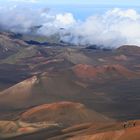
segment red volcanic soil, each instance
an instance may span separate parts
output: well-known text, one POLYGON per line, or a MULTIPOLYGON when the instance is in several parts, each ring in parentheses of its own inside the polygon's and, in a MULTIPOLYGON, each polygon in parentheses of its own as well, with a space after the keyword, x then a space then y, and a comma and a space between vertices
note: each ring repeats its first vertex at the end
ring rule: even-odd
POLYGON ((71 125, 83 123, 88 122, 97 122, 95 121, 105 122, 112 121, 102 115, 94 111, 92 111, 86 108, 83 104, 70 102, 60 102, 58 103, 46 104, 30 109, 26 112, 22 114, 20 118, 22 121, 31 122, 39 122, 44 121, 56 123, 61 123, 65 125, 71 125))
POLYGON ((111 74, 111 76, 115 76, 117 74, 119 76, 127 78, 134 78, 138 76, 140 74, 137 74, 137 73, 130 70, 129 70, 123 66, 118 64, 111 65, 95 66, 88 65, 84 64, 80 64, 76 65, 73 69, 74 72, 78 77, 83 78, 97 78, 99 76, 105 76, 107 73, 108 75, 111 74))
POLYGON ((119 130, 115 130, 114 132, 114 130, 107 132, 99 133, 91 135, 83 135, 67 139, 68 140, 140 140, 140 126, 135 127, 129 128, 119 130))

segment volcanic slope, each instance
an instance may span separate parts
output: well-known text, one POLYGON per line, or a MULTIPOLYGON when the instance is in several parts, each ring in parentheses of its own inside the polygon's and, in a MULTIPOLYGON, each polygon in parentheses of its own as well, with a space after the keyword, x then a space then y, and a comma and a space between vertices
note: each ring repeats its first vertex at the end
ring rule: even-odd
POLYGON ((8 33, 4 32, 6 33, 3 32, 0 32, 0 58, 3 59, 18 52, 20 49, 25 48, 29 45, 23 41, 19 39, 14 38, 16 39, 14 39, 10 37, 8 33))
POLYGON ((97 111, 108 115, 120 117, 124 111, 127 117, 132 114, 138 114, 138 108, 139 96, 138 91, 139 87, 138 83, 139 79, 139 74, 128 69, 120 65, 108 65, 96 67, 88 65, 79 64, 69 69, 47 72, 34 76, 11 87, 5 90, 0 92, 0 105, 1 105, 0 109, 26 109, 26 108, 42 104, 61 101, 73 101, 80 102, 97 111), (134 95, 136 95, 132 97, 132 90, 134 95), (125 101, 121 102, 124 97, 125 101), (135 82, 135 86, 133 86, 135 82), (125 87, 129 87, 126 89, 125 87), (129 110, 128 108, 129 105, 129 110))
POLYGON ((4 107, 14 108, 16 109, 29 107, 40 104, 53 101, 53 102, 58 101, 70 99, 68 100, 77 100, 78 95, 84 96, 85 93, 94 93, 94 90, 90 87, 92 82, 99 84, 101 83, 105 83, 105 84, 109 81, 114 79, 114 78, 120 82, 120 79, 126 79, 124 80, 139 78, 140 74, 129 70, 126 68, 120 65, 107 65, 96 67, 89 65, 81 64, 74 66, 71 70, 71 68, 66 70, 53 72, 46 72, 32 77, 13 86, 1 92, 0 93, 0 104, 4 107), (87 81, 83 81, 83 78, 86 78, 87 81))
POLYGON ((64 102, 59 102, 50 104, 46 104, 35 107, 30 109, 21 115, 20 120, 28 122, 40 122, 44 121, 56 123, 60 123, 65 126, 69 126, 83 123, 92 122, 97 123, 95 122, 106 123, 113 121, 112 122, 114 121, 92 110, 86 108, 83 104, 79 103, 70 102, 62 101, 64 102))
POLYGON ((76 65, 73 70, 77 76, 81 77, 82 78, 92 79, 93 78, 107 78, 107 77, 111 79, 115 78, 113 77, 120 78, 128 78, 126 79, 136 78, 140 77, 140 73, 134 72, 130 70, 129 70, 123 66, 118 64, 111 65, 107 65, 97 66, 96 67, 89 65, 83 64, 85 65, 80 64, 78 65, 76 65))
MULTIPOLYGON (((21 113, 16 121, 0 121, 0 138, 14 138, 19 137, 20 140, 20 138, 24 138, 24 134, 27 138, 30 138, 30 134, 35 136, 40 134, 37 134, 41 132, 45 132, 45 136, 43 136, 45 140, 50 131, 51 132, 52 130, 52 137, 56 135, 60 135, 63 134, 62 130, 70 127, 74 128, 75 126, 75 131, 79 130, 78 129, 75 125, 87 124, 91 124, 92 123, 96 125, 102 124, 102 125, 115 123, 115 121, 96 112, 85 107, 83 104, 79 103, 72 102, 68 102, 64 101, 66 102, 60 102, 48 104, 42 104, 44 105, 33 107, 35 108, 28 109, 23 113, 21 113), (57 133, 57 134, 54 133, 58 132, 57 133), (25 135, 28 134, 27 136, 25 135)), ((42 137, 41 135, 38 137, 42 137)), ((79 128, 82 129, 84 128, 79 128)))
POLYGON ((66 71, 67 72, 54 73, 52 74, 44 73, 38 76, 34 76, 24 81, 19 83, 12 87, 1 92, 0 93, 0 103, 3 107, 1 108, 7 108, 12 109, 10 108, 16 109, 30 107, 36 105, 42 104, 48 102, 59 101, 67 99, 72 99, 77 95, 84 89, 83 87, 76 84, 74 78, 71 73, 66 71))
MULTIPOLYGON (((123 126, 123 123, 119 123, 114 125, 110 125, 109 127, 109 125, 105 127, 101 130, 102 129, 95 131, 96 132, 98 133, 94 133, 94 130, 92 132, 92 128, 91 130, 89 129, 84 135, 84 132, 80 134, 77 134, 80 136, 71 136, 73 137, 69 136, 72 138, 65 138, 65 140, 133 140, 131 139, 135 140, 139 140, 140 138, 140 132, 139 134, 140 129, 140 125, 139 121, 134 121, 136 120, 127 122, 128 126, 127 125, 125 129, 123 126), (133 122, 137 124, 137 126, 133 126, 133 122)), ((55 139, 50 139, 53 140, 57 140, 55 139)))

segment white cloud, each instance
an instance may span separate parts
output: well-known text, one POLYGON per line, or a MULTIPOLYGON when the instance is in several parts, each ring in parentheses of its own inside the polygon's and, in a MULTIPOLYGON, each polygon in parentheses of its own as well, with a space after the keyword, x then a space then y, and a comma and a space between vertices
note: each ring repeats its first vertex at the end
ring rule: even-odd
POLYGON ((56 17, 56 23, 57 21, 59 25, 60 24, 63 26, 69 25, 75 23, 75 20, 72 14, 70 13, 66 13, 64 14, 57 14, 56 17))
POLYGON ((129 18, 133 20, 136 20, 140 18, 140 16, 135 10, 131 9, 126 10, 122 10, 118 8, 114 8, 113 10, 107 12, 106 15, 107 16, 111 17, 109 16, 124 18, 129 18))
POLYGON ((42 25, 42 26, 38 31, 39 34, 47 35, 51 35, 57 33, 61 34, 61 39, 68 42, 78 44, 95 44, 102 45, 110 47, 119 47, 120 45, 129 44, 139 45, 140 47, 140 14, 135 11, 136 10, 130 9, 124 10, 117 8, 108 11, 102 15, 94 15, 90 17, 89 17, 84 21, 77 21, 71 13, 59 13, 55 14, 47 9, 29 9, 27 10, 23 8, 19 8, 19 7, 15 5, 8 8, 0 8, 0 20, 1 18, 0 24, 2 27, 16 32, 29 32, 31 27, 38 25, 42 25), (65 30, 60 30, 60 28, 65 28, 65 30))
POLYGON ((62 28, 68 29, 73 26, 76 22, 76 21, 71 13, 65 13, 63 14, 59 13, 61 14, 52 15, 47 13, 43 13, 43 18, 45 18, 43 25, 42 23, 43 27, 37 32, 40 34, 47 35, 51 35, 57 33, 61 33, 59 32, 61 27, 62 28))
POLYGON ((69 36, 62 37, 65 41, 77 43, 82 44, 95 44, 113 47, 117 47, 121 45, 128 44, 140 45, 140 15, 134 10, 133 9, 123 10, 116 8, 115 9, 108 11, 104 14, 99 16, 92 16, 86 19, 84 22, 80 23, 77 22, 77 26, 73 26, 73 28, 69 30, 68 28, 67 32, 71 32, 69 36))

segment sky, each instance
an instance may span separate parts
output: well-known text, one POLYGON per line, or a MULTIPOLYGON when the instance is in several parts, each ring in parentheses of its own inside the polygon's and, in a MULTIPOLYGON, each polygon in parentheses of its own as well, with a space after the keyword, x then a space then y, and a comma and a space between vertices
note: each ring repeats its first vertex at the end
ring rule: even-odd
POLYGON ((0 0, 1 3, 11 2, 16 3, 14 2, 18 2, 22 3, 20 2, 31 3, 39 3, 54 4, 102 4, 109 5, 107 4, 114 5, 140 5, 140 0, 0 0))
POLYGON ((132 8, 136 10, 136 11, 140 11, 140 0, 0 0, 0 6, 3 5, 8 6, 10 7, 11 5, 15 6, 15 5, 20 8, 20 7, 43 8, 48 8, 55 12, 68 12, 72 13, 75 17, 76 18, 82 20, 86 19, 89 16, 95 13, 98 14, 104 13, 105 11, 110 9, 113 8, 132 8))

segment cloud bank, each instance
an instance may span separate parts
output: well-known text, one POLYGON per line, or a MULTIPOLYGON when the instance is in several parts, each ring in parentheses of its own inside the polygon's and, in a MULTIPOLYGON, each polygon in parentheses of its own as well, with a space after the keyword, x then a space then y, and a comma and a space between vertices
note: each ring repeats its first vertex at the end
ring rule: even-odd
POLYGON ((49 36, 55 34, 59 34, 62 40, 66 42, 73 43, 79 45, 79 44, 83 45, 88 44, 88 45, 93 44, 102 45, 108 47, 118 47, 125 44, 131 44, 140 46, 140 14, 138 13, 133 9, 129 9, 125 10, 117 8, 110 10, 105 13, 101 15, 94 15, 89 17, 83 21, 81 21, 77 19, 76 20, 72 14, 73 13, 55 13, 49 10, 48 8, 44 9, 36 9, 28 8, 28 10, 24 8, 19 8, 15 5, 8 8, 2 7, 0 7, 0 27, 14 32, 26 33, 30 33, 32 27, 43 25, 38 29, 36 33, 39 34, 49 36))
POLYGON ((84 22, 76 22, 76 24, 71 27, 70 31, 70 35, 64 37, 64 40, 69 41, 67 42, 71 41, 75 43, 84 44, 95 44, 102 45, 106 46, 117 47, 121 45, 127 44, 140 45, 140 16, 135 10, 131 9, 126 10, 122 10, 118 8, 115 8, 115 9, 108 11, 105 14, 101 15, 88 17, 84 22))

